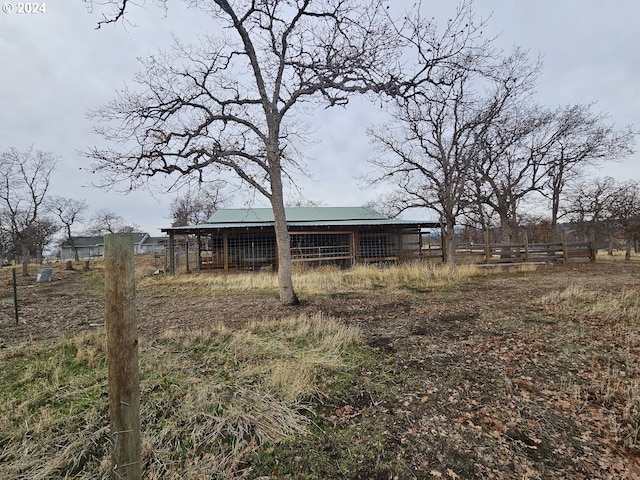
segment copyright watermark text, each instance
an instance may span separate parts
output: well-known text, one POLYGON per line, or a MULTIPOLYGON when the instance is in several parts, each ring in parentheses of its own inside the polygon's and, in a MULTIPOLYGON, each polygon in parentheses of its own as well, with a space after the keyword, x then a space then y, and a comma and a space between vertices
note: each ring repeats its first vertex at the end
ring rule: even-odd
POLYGON ((42 14, 46 13, 46 4, 38 2, 16 2, 18 3, 4 2, 0 7, 3 13, 10 14, 42 14))

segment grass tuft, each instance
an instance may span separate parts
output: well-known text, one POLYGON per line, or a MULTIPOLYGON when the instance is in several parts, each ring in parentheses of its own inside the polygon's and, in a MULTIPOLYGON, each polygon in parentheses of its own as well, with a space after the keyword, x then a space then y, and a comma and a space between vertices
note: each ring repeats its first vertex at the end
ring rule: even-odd
MULTIPOLYGON (((307 400, 319 390, 320 377, 343 366, 343 350, 361 340, 359 331, 322 315, 296 317, 252 323, 247 329, 232 331, 220 325, 197 332, 170 332, 151 344, 143 344, 140 351, 144 474, 147 479, 211 478, 244 478, 243 461, 265 443, 277 443, 293 435, 305 435, 310 421, 307 400)), ((85 479, 108 478, 111 442, 108 427, 107 365, 103 333, 91 333, 48 344, 35 344, 5 349, 0 354, 3 369, 0 375, 0 478, 25 479, 72 478, 85 479)))
POLYGON ((601 318, 609 322, 616 323, 621 322, 636 325, 640 325, 640 292, 628 288, 617 294, 611 295, 596 302, 591 308, 589 313, 594 316, 601 318))

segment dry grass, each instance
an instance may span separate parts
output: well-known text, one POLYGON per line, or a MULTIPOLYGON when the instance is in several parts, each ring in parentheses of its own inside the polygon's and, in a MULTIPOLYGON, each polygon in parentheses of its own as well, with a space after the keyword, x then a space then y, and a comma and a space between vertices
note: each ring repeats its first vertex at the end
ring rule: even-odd
POLYGON ((640 290, 627 288, 616 294, 609 295, 596 301, 589 313, 594 316, 605 320, 614 324, 620 322, 636 325, 640 325, 640 290))
MULTIPOLYGON (((355 292, 365 292, 374 289, 386 289, 393 291, 404 288, 423 289, 457 284, 476 276, 489 274, 474 265, 451 266, 443 264, 435 264, 422 262, 393 265, 383 268, 372 265, 360 265, 348 270, 342 270, 333 266, 325 266, 316 268, 294 269, 293 282, 297 292, 310 295, 335 293, 348 291, 355 292)), ((170 295, 180 291, 207 294, 218 292, 223 293, 273 293, 277 291, 277 274, 269 272, 226 274, 205 273, 199 274, 180 274, 173 276, 143 277, 138 283, 138 287, 161 295, 170 295)))
POLYGON ((47 345, 35 345, 31 348, 10 348, 3 350, 0 357, 4 370, 0 377, 0 478, 37 479, 64 478, 78 475, 85 469, 95 469, 108 446, 104 392, 106 391, 106 372, 103 358, 100 365, 89 366, 83 358, 98 358, 93 353, 87 354, 93 343, 96 351, 102 349, 101 342, 97 337, 84 336, 76 340, 47 345), (73 345, 82 345, 83 353, 73 345))
POLYGON ((583 385, 572 385, 573 394, 585 404, 594 404, 604 411, 609 420, 610 432, 617 442, 632 450, 640 449, 640 379, 640 368, 637 364, 635 351, 640 343, 640 288, 626 288, 618 292, 610 292, 590 289, 585 285, 573 284, 564 290, 552 293, 540 299, 540 303, 548 309, 589 324, 602 326, 594 343, 602 345, 601 349, 594 352, 591 357, 591 370, 596 373, 583 385), (615 355, 606 352, 610 350, 615 351, 615 355))
POLYGON ((572 310, 579 304, 586 302, 592 302, 595 297, 594 293, 588 290, 583 285, 571 284, 570 286, 560 291, 555 291, 540 297, 539 302, 541 305, 556 311, 565 309, 566 310, 572 310))
POLYGON ((408 287, 419 289, 425 289, 437 286, 452 285, 468 279, 479 274, 478 268, 474 265, 451 266, 444 264, 438 264, 415 262, 389 266, 388 268, 360 265, 345 271, 331 268, 313 269, 294 277, 294 284, 300 291, 311 294, 334 293, 346 290, 357 291, 384 288, 392 291, 408 287))
MULTIPOLYGON (((180 333, 173 331, 150 345, 142 345, 140 355, 145 479, 213 478, 244 478, 240 462, 266 442, 277 442, 291 435, 306 433, 309 422, 306 401, 318 391, 319 377, 343 366, 342 352, 360 338, 359 332, 322 315, 300 317, 252 323, 246 330, 232 331, 218 325, 206 331, 180 333)), ((23 479, 75 478, 104 478, 108 476, 110 443, 107 421, 107 385, 104 334, 95 333, 74 337, 54 344, 13 347, 1 351, 0 356, 4 369, 0 377, 0 478, 23 479)))
POLYGON ((539 303, 547 308, 568 313, 575 313, 603 320, 611 325, 622 323, 636 325, 640 324, 640 290, 628 288, 615 293, 591 290, 584 285, 573 284, 563 290, 550 293, 540 298, 539 303))
MULTIPOLYGON (((599 250, 597 253, 597 261, 626 261, 625 256, 625 250, 613 250, 612 255, 608 254, 607 250, 599 250)), ((640 253, 632 251, 630 261, 633 262, 640 262, 640 253)))
POLYGON ((618 443, 631 450, 637 450, 640 446, 640 381, 637 377, 633 378, 627 368, 621 368, 610 365, 603 369, 600 365, 594 365, 599 369, 595 379, 588 385, 588 397, 594 403, 607 412, 611 433, 618 443))

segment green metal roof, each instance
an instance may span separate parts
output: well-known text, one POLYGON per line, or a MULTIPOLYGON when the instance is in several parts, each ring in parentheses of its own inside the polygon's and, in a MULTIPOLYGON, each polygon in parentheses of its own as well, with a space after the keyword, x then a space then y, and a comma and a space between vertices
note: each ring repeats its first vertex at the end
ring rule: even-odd
MULTIPOLYGON (((286 207, 286 217, 288 222, 302 222, 317 223, 345 221, 389 220, 387 217, 370 208, 364 207, 286 207)), ((247 209, 221 209, 216 211, 208 220, 207 224, 237 224, 270 222, 274 222, 273 212, 271 208, 251 208, 247 209)))
MULTIPOLYGON (((335 227, 339 228, 354 227, 380 227, 393 226, 399 228, 435 228, 439 226, 438 222, 409 220, 388 217, 370 208, 364 207, 286 207, 287 226, 302 229, 314 229, 335 227)), ((222 209, 215 212, 205 224, 160 229, 165 233, 188 234, 203 234, 212 231, 258 229, 273 228, 274 224, 272 208, 249 208, 247 209, 222 209)))

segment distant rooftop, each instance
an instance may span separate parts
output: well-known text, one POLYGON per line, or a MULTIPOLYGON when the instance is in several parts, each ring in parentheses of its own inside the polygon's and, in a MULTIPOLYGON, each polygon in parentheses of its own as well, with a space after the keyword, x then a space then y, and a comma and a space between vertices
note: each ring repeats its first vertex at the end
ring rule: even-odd
MULTIPOLYGON (((79 247, 104 245, 104 235, 99 235, 97 236, 73 236, 73 242, 76 247, 79 247)), ((151 237, 145 232, 133 232, 132 235, 134 244, 138 244, 144 240, 144 243, 149 243, 149 238, 154 238, 158 239, 167 237, 151 237)), ((71 242, 67 239, 61 243, 61 246, 66 247, 71 245, 71 242)))

